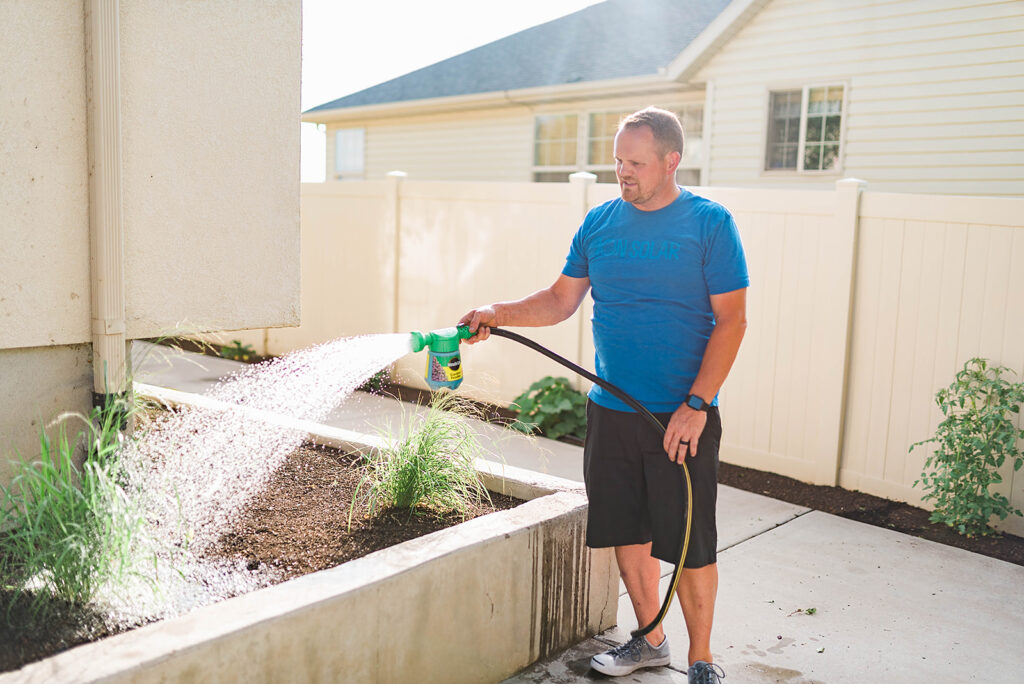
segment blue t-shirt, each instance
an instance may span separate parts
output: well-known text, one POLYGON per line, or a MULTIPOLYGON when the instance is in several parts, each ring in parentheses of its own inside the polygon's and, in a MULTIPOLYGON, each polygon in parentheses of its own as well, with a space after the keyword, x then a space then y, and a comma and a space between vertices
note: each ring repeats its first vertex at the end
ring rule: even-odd
MULTIPOLYGON (((657 211, 641 211, 619 198, 590 210, 574 238, 562 273, 570 277, 589 277, 594 304, 592 321, 597 375, 626 391, 652 412, 672 412, 682 404, 698 374, 704 351, 715 323, 709 296, 749 287, 749 277, 738 230, 730 213, 721 205, 680 188, 680 196, 671 204, 657 211)), ((627 412, 633 409, 596 384, 589 397, 603 407, 627 412)))

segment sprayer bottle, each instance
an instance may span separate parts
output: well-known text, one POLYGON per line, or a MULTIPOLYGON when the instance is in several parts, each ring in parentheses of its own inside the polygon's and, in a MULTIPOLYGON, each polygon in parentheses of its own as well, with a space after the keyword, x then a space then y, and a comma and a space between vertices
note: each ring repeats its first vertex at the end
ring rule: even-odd
POLYGON ((411 332, 413 352, 421 351, 425 347, 429 349, 424 379, 432 391, 442 388, 455 389, 462 383, 463 373, 459 345, 461 339, 467 339, 473 335, 466 325, 435 330, 428 333, 411 332))

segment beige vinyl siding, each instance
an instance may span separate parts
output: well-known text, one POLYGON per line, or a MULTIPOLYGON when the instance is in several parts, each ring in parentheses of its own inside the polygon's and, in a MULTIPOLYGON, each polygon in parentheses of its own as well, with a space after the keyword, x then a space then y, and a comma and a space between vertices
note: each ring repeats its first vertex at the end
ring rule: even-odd
POLYGON ((328 124, 326 131, 327 180, 335 180, 335 131, 345 128, 365 128, 365 180, 379 180, 392 170, 408 172, 410 180, 431 180, 530 181, 533 177, 534 128, 535 116, 546 114, 577 114, 583 119, 595 112, 628 112, 652 105, 678 110, 685 106, 704 105, 704 91, 680 90, 669 93, 662 91, 650 94, 552 103, 527 107, 518 103, 499 109, 464 110, 444 114, 407 116, 393 115, 386 118, 349 119, 341 123, 328 124))
POLYGON ((527 109, 517 107, 515 112, 486 112, 424 117, 406 117, 328 126, 327 137, 328 180, 334 180, 334 131, 340 128, 365 127, 366 180, 382 179, 388 172, 398 170, 408 173, 410 179, 431 180, 529 181, 534 119, 527 109))
POLYGON ((713 80, 711 159, 709 185, 830 186, 839 175, 866 179, 873 190, 961 194, 1024 195, 1024 2, 968 2, 964 0, 916 0, 824 2, 817 0, 773 0, 699 71, 696 80, 713 80), (838 83, 847 86, 841 168, 834 175, 763 171, 768 92, 776 90, 838 83))

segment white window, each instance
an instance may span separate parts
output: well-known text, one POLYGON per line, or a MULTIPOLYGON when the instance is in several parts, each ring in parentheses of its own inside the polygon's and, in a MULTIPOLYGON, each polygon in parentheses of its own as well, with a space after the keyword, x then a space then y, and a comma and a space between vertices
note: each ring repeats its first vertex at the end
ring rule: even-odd
MULTIPOLYGON (((582 115, 571 114, 538 116, 535 121, 533 181, 538 182, 567 182, 569 174, 581 170, 595 173, 598 183, 616 183, 613 147, 615 134, 621 119, 633 110, 593 112, 582 115)), ((686 142, 684 155, 677 177, 679 183, 690 185, 698 184, 699 176, 701 141, 703 121, 703 105, 695 105, 678 109, 677 113, 683 125, 686 142)))
POLYGON ((352 128, 350 129, 340 129, 335 131, 335 179, 342 180, 363 179, 365 172, 365 128, 352 128))
POLYGON ((578 170, 579 117, 575 114, 560 114, 558 115, 539 115, 535 119, 534 153, 533 157, 534 169, 534 180, 538 182, 566 182, 570 173, 578 170))
POLYGON ((818 87, 805 87, 801 89, 771 91, 769 101, 765 162, 765 170, 786 170, 802 172, 839 171, 842 142, 843 118, 843 108, 845 89, 843 85, 829 85, 818 87))

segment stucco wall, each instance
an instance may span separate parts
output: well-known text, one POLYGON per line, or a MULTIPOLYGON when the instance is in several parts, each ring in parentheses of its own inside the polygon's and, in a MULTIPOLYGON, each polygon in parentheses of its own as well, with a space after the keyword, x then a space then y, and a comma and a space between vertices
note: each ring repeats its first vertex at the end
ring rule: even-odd
POLYGON ((129 337, 157 336, 182 321, 203 329, 233 329, 299 323, 299 144, 301 12, 299 0, 241 0, 185 4, 151 0, 121 4, 121 27, 126 248, 127 325, 129 337))
POLYGON ((88 194, 83 3, 52 2, 0 2, 0 25, 4 34, 0 44, 0 270, 0 349, 89 341, 89 273, 88 194))
MULTIPOLYGON (((181 329, 232 329, 296 325, 299 321, 299 151, 301 4, 299 0, 224 0, 200 3, 168 3, 158 0, 120 2, 120 99, 127 336, 150 337, 181 329)), ((5 461, 12 443, 25 450, 38 437, 30 420, 50 421, 57 412, 88 408, 91 388, 78 364, 90 364, 91 331, 88 121, 85 11, 89 3, 40 0, 0 4, 0 196, 0 382, 8 391, 0 402, 0 461, 5 461), (16 376, 33 383, 28 390, 14 380, 16 376), (73 372, 62 359, 76 358, 73 372)))
MULTIPOLYGON (((92 378, 90 344, 54 347, 23 349, 0 349, 0 456, 0 483, 8 483, 11 473, 10 459, 18 455, 32 460, 39 452, 40 427, 51 423, 59 414, 66 412, 88 413, 90 409, 92 378)), ((68 426, 69 435, 75 434, 82 426, 72 421, 68 426)), ((52 426, 48 431, 52 435, 58 434, 52 426)))

